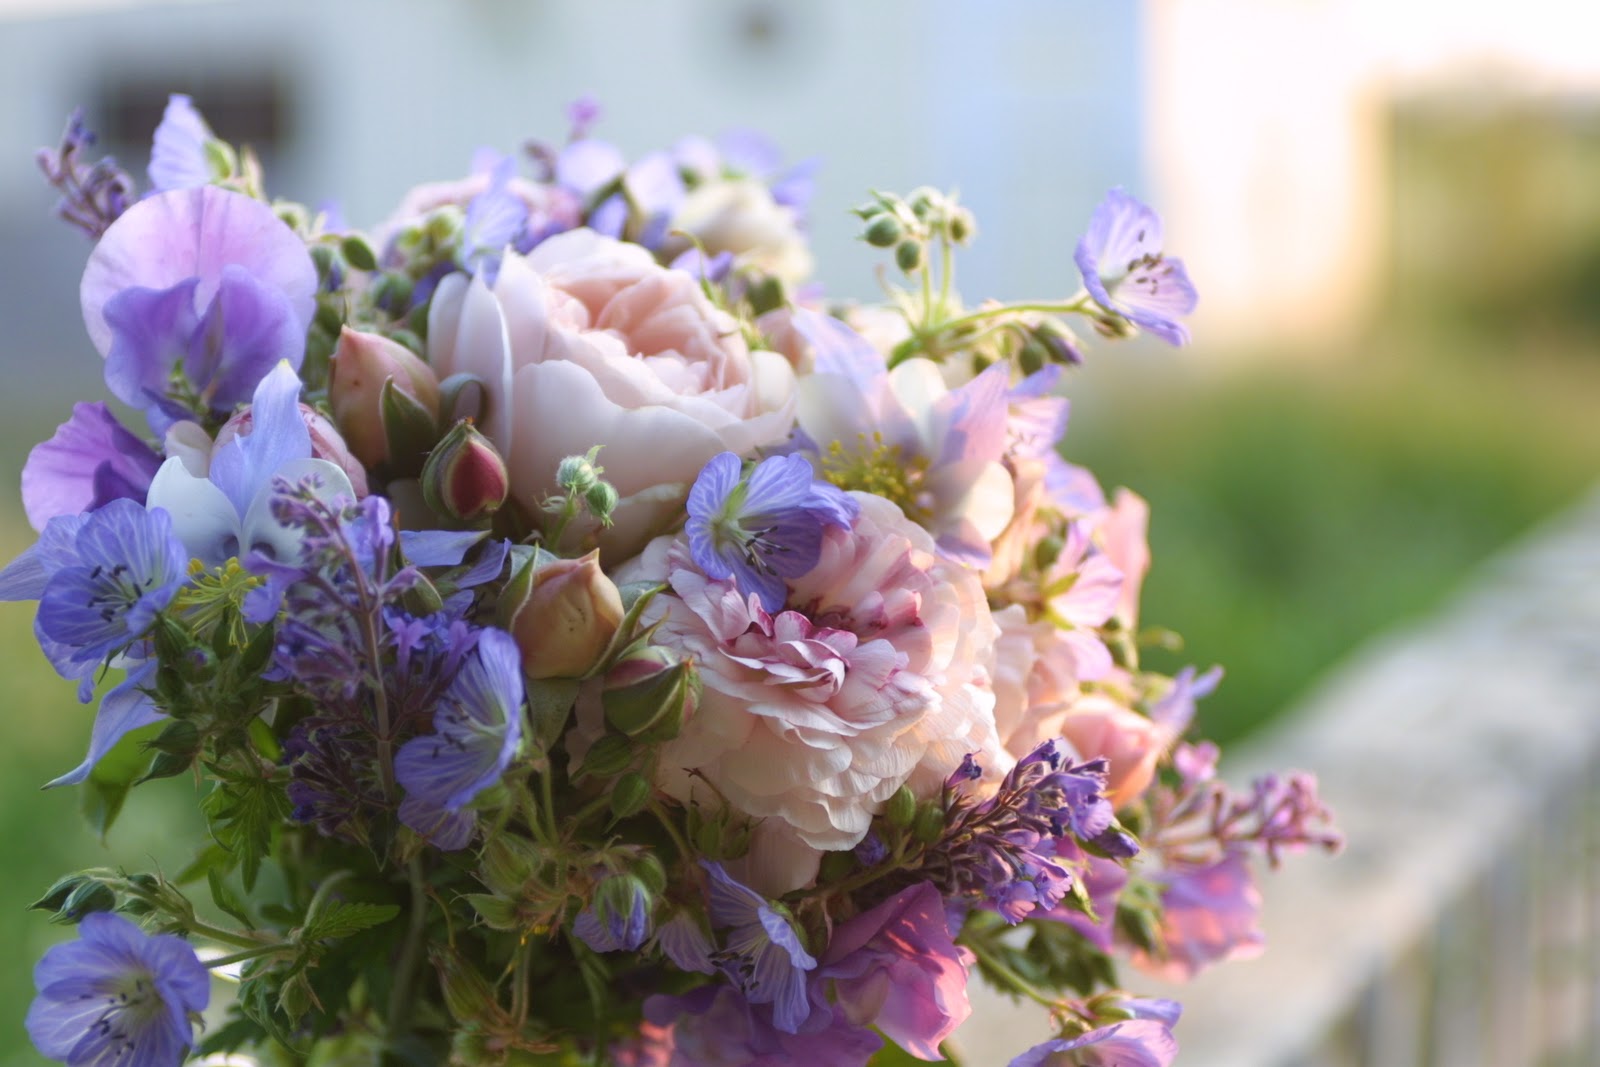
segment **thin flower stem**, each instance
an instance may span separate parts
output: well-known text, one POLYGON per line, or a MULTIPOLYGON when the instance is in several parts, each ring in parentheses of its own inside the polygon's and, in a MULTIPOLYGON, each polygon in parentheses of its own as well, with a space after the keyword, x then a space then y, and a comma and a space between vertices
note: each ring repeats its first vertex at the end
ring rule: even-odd
POLYGON ((695 855, 686 840, 659 803, 652 799, 647 806, 661 824, 679 851, 680 857, 686 858, 695 855))
POLYGON ((278 942, 204 961, 205 967, 213 969, 243 962, 280 951, 294 951, 298 947, 291 942, 278 942))
POLYGON ((391 990, 386 1021, 386 1036, 392 1042, 396 1034, 406 1029, 404 1021, 410 1009, 416 974, 421 958, 421 953, 426 927, 428 900, 420 855, 413 855, 408 864, 408 874, 411 890, 409 923, 406 938, 396 965, 395 980, 391 990))
POLYGON ((1001 960, 986 946, 979 942, 970 942, 962 941, 963 945, 972 951, 981 963, 1006 982, 1007 988, 1049 1008, 1055 1009, 1060 1007, 1060 999, 1043 992, 1001 960))
POLYGON ((198 919, 180 919, 189 932, 229 945, 253 950, 261 947, 263 943, 259 940, 246 935, 215 926, 198 919))

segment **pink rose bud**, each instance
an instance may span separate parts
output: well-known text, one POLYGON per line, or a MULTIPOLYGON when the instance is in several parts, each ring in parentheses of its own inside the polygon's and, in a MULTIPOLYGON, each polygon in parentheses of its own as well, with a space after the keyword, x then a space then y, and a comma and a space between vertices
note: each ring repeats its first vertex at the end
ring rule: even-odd
MULTIPOLYGON (((313 408, 303 402, 298 405, 300 414, 309 434, 313 457, 333 463, 344 471, 358 497, 365 497, 369 491, 366 469, 331 422, 313 408)), ((233 415, 220 429, 211 448, 211 456, 215 456, 220 448, 235 437, 249 435, 253 427, 253 411, 248 407, 233 415)))
POLYGON ((522 653, 524 673, 531 679, 583 677, 595 666, 611 644, 623 620, 624 611, 618 589, 600 568, 598 550, 577 559, 557 558, 541 552, 519 570, 503 592, 500 603, 501 624, 512 633, 522 653))
POLYGON ((437 418, 440 402, 438 378, 427 364, 405 346, 380 335, 343 328, 333 356, 329 394, 333 415, 355 455, 368 465, 376 465, 388 459, 388 437, 384 427, 381 398, 385 382, 393 380, 396 387, 437 418))
POLYGON ((464 419, 431 451, 422 470, 421 485, 425 502, 436 512, 461 522, 471 522, 489 517, 504 504, 509 491, 509 475, 504 461, 494 447, 468 420, 464 419))
POLYGON ((1104 756, 1110 764, 1106 798, 1118 809, 1139 798, 1151 784, 1158 761, 1172 739, 1169 731, 1154 721, 1103 696, 1091 694, 1077 701, 1063 722, 1062 735, 1085 760, 1104 756))
POLYGON ((667 741, 677 736, 685 720, 692 716, 698 705, 703 685, 693 662, 664 647, 638 643, 623 654, 606 676, 602 696, 605 717, 610 726, 628 736, 653 741, 667 741))

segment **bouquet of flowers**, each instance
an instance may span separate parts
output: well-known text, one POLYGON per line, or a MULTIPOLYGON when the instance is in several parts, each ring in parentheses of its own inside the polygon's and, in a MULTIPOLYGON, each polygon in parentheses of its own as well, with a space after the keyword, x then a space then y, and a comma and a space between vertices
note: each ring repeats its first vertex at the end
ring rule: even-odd
POLYGON ((1182 344, 1196 294, 1149 207, 1116 190, 1096 209, 1074 255, 1084 289, 1068 300, 964 305, 953 287, 955 253, 977 235, 971 211, 938 190, 875 194, 857 210, 866 243, 888 252, 884 306, 830 306, 808 282, 804 221, 811 176, 753 135, 690 139, 632 162, 590 133, 597 109, 575 104, 567 143, 477 159, 466 179, 418 187, 370 234, 350 229, 335 211, 266 199, 255 158, 217 139, 188 99, 174 95, 155 135, 146 194, 109 159, 92 160, 81 115, 39 163, 61 194, 60 214, 96 240, 80 284, 85 326, 129 420, 86 402, 26 461, 22 499, 39 541, 0 573, 0 597, 38 601, 36 634, 46 657, 97 709, 84 762, 49 783, 90 789, 102 831, 131 787, 154 778, 189 778, 208 830, 185 870, 87 869, 60 879, 36 905, 79 932, 39 960, 27 1031, 44 1055, 75 1065, 163 1065, 236 1050, 262 1063, 844 1065, 952 1058, 972 976, 1048 1007, 1059 1033, 1013 1064, 1169 1064, 1178 1005, 1121 992, 1112 959, 1170 978, 1260 950, 1252 854, 1338 844, 1308 775, 1268 778, 1237 794, 1214 777, 1216 747, 1184 738, 1218 671, 1163 676, 1139 666, 1147 507, 1058 455, 1068 410, 1057 383, 1082 356, 1071 317, 1108 339, 1143 331, 1182 344))

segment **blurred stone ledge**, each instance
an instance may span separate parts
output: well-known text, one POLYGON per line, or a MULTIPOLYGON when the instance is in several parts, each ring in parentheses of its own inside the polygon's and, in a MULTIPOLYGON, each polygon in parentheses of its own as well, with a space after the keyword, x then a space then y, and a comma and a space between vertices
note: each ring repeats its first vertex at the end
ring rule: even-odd
MULTIPOLYGON (((1161 987, 1127 968, 1123 978, 1135 991, 1175 996, 1186 1004, 1178 1034, 1181 1067, 1513 1067, 1522 1064, 1570 1067, 1600 1063, 1600 490, 1482 566, 1462 590, 1432 617, 1376 637, 1329 675, 1301 705, 1252 742, 1225 754, 1223 774, 1239 787, 1261 772, 1294 768, 1314 770, 1349 842, 1342 856, 1292 855, 1278 872, 1262 872, 1268 951, 1259 959, 1219 966, 1183 988, 1161 987)), ((1048 1034, 1043 1013, 980 988, 973 1018, 958 1036, 973 1067, 996 1067, 1048 1034)))

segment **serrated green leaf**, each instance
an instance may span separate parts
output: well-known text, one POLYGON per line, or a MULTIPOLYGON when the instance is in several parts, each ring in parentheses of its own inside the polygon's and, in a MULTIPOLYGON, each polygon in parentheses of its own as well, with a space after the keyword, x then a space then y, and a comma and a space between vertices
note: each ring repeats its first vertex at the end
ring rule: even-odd
POLYGON ((301 935, 301 942, 347 937, 361 931, 390 921, 399 914, 400 908, 396 905, 353 902, 340 902, 332 905, 304 929, 301 935))
POLYGON ((213 839, 227 851, 239 865, 244 889, 248 892, 253 890, 262 860, 270 851, 273 831, 290 813, 291 808, 282 785, 275 781, 259 776, 232 775, 216 770, 224 778, 203 801, 201 807, 209 822, 213 839))
POLYGON ((207 870, 206 874, 213 901, 217 907, 240 922, 248 929, 254 929, 255 925, 246 907, 233 893, 224 880, 221 872, 214 867, 207 870))

